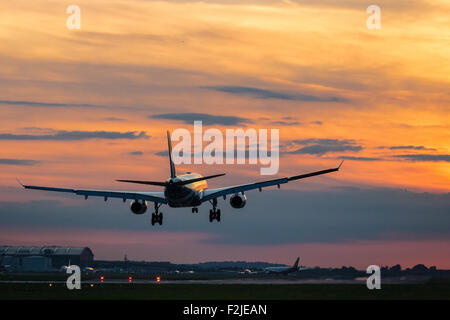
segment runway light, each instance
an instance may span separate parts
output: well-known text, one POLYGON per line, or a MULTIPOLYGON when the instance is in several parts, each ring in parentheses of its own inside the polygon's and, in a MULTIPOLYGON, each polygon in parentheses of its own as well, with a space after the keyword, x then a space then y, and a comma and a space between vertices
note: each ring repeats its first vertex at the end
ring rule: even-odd
POLYGON ((53 286, 51 282, 49 285, 49 287, 52 287, 53 286))
POLYGON ((104 276, 101 276, 100 279, 101 282, 105 281, 104 280, 104 276))
POLYGON ((92 284, 90 284, 90 287, 94 287, 94 285, 92 284))
POLYGON ((157 276, 156 279, 157 282, 159 283, 161 279, 160 276, 157 276))
POLYGON ((131 284, 132 280, 132 277, 130 276, 129 275, 128 280, 131 284))

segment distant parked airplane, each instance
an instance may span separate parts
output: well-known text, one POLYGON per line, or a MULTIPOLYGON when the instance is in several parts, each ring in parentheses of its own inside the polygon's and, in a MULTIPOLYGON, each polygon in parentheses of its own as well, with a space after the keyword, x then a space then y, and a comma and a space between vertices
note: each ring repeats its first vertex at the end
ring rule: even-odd
POLYGON ((277 185, 279 189, 281 185, 291 181, 334 172, 339 170, 342 164, 335 168, 318 171, 294 176, 281 178, 260 182, 238 185, 214 189, 209 189, 205 180, 225 175, 224 173, 207 176, 203 176, 197 173, 176 174, 175 166, 172 160, 172 147, 169 130, 167 133, 171 177, 165 181, 116 180, 122 182, 159 186, 166 188, 163 192, 121 191, 97 190, 92 190, 61 188, 25 185, 18 181, 25 189, 35 189, 39 190, 72 193, 83 196, 87 199, 89 196, 104 197, 105 202, 109 198, 121 198, 124 202, 128 199, 133 200, 130 207, 133 214, 145 214, 148 202, 153 202, 155 211, 152 215, 152 226, 156 223, 162 224, 163 220, 163 214, 158 210, 162 204, 166 204, 172 207, 192 207, 192 213, 198 212, 198 206, 205 202, 210 202, 212 206, 209 215, 210 223, 214 220, 220 221, 221 217, 221 211, 217 207, 217 200, 220 196, 226 199, 226 195, 231 194, 230 201, 230 205, 234 208, 244 208, 247 198, 244 192, 255 189, 262 191, 262 188, 277 185))
POLYGON ((286 274, 297 272, 299 271, 299 266, 298 268, 299 260, 299 256, 292 267, 268 267, 264 269, 264 273, 286 274))

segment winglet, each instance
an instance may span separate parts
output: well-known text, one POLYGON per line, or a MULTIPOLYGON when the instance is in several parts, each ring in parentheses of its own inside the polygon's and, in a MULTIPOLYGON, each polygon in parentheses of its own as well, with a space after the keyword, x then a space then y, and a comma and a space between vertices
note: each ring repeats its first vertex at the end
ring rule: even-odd
POLYGON ((344 161, 343 159, 337 168, 339 170, 342 165, 344 161))
POLYGON ((25 187, 21 181, 20 181, 18 177, 16 177, 17 182, 23 187, 25 188, 25 187))

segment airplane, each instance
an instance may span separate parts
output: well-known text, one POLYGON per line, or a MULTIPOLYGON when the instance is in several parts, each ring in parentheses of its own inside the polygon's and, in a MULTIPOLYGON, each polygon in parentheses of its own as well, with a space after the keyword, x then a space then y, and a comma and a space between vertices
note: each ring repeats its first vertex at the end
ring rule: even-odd
POLYGON ((298 256, 293 266, 291 267, 268 267, 264 269, 264 273, 266 273, 287 274, 297 272, 300 270, 299 265, 298 267, 299 262, 299 258, 298 256))
POLYGON ((175 166, 172 160, 172 145, 169 131, 167 131, 168 148, 169 152, 170 176, 166 181, 117 180, 115 181, 164 187, 164 192, 121 191, 105 190, 91 190, 25 185, 18 179, 17 180, 23 188, 48 191, 59 192, 72 193, 83 196, 87 199, 91 196, 96 197, 103 197, 106 202, 110 198, 121 198, 125 203, 128 199, 132 200, 130 207, 131 211, 138 216, 145 213, 149 202, 154 202, 154 211, 151 218, 152 225, 158 224, 162 226, 163 218, 163 214, 158 210, 164 203, 172 208, 187 207, 192 207, 192 213, 198 213, 198 208, 202 203, 209 202, 212 206, 209 215, 209 221, 212 222, 216 219, 219 223, 221 219, 221 210, 217 209, 218 201, 217 199, 221 197, 225 200, 227 195, 231 195, 230 200, 230 206, 237 209, 242 208, 246 205, 247 198, 245 194, 246 191, 257 189, 261 192, 263 188, 276 185, 280 189, 280 185, 292 181, 329 173, 340 170, 343 160, 338 167, 299 175, 246 184, 225 187, 213 189, 208 189, 207 180, 225 175, 224 173, 207 176, 202 176, 201 174, 188 172, 185 174, 177 175, 175 166))

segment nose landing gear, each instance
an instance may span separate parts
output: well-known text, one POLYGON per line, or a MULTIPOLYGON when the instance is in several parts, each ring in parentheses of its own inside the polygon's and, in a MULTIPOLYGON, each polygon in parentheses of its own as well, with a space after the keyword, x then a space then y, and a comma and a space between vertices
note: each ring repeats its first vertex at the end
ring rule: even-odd
POLYGON ((209 220, 211 223, 215 220, 217 220, 219 223, 221 219, 221 210, 216 208, 217 206, 217 199, 213 199, 212 202, 210 201, 213 206, 213 209, 210 210, 209 216, 209 220))
POLYGON ((162 213, 158 213, 159 209, 159 207, 162 205, 155 202, 154 204, 155 206, 155 211, 156 212, 152 213, 151 222, 153 226, 157 223, 160 225, 162 225, 163 219, 163 215, 162 213))

